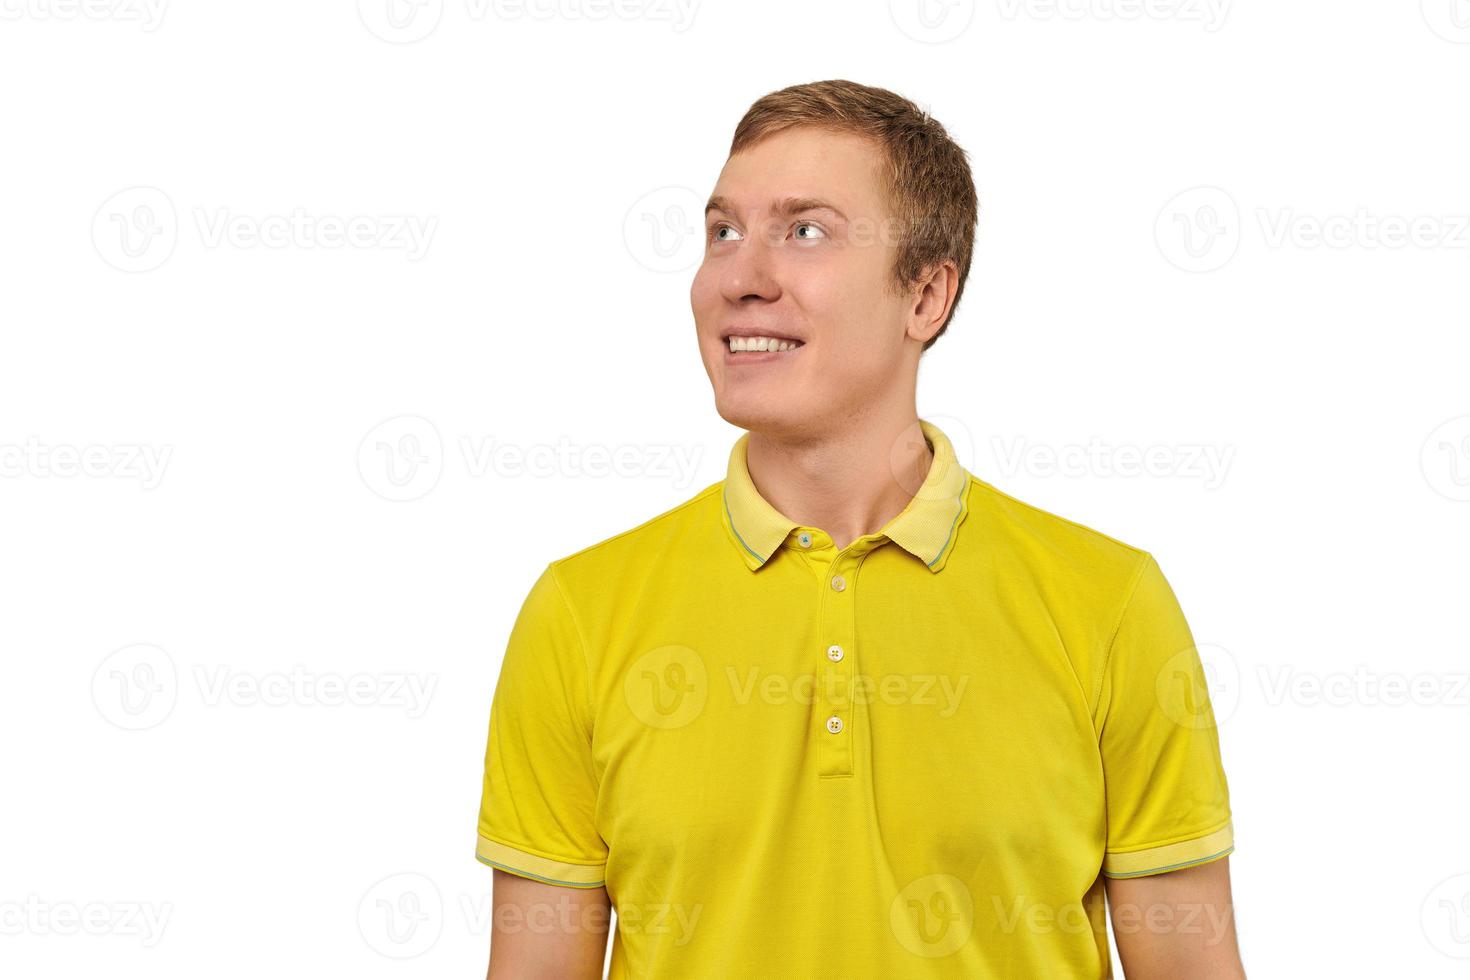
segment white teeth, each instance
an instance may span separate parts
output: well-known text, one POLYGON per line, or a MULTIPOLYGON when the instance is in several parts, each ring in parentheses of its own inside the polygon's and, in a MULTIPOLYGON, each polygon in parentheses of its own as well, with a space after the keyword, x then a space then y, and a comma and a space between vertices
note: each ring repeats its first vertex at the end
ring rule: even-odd
POLYGON ((769 337, 750 337, 732 336, 728 338, 730 352, 747 351, 786 351, 803 345, 798 342, 769 337))

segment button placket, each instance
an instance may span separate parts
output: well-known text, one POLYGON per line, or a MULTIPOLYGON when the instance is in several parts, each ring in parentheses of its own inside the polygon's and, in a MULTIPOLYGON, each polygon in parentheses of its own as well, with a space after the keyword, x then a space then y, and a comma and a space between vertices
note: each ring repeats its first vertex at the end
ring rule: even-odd
POLYGON ((854 659, 851 655, 855 645, 854 624, 856 570, 862 556, 843 551, 838 553, 826 570, 818 620, 819 638, 825 644, 812 652, 815 673, 820 679, 811 715, 818 744, 819 771, 821 776, 853 775, 853 701, 854 659))

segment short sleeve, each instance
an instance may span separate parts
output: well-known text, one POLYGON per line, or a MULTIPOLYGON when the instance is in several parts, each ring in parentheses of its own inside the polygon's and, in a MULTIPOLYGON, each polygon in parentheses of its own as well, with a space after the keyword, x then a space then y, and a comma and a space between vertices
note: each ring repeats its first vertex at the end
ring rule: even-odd
POLYGON ((1155 874, 1215 860, 1233 851, 1234 844, 1228 791, 1206 679, 1192 635, 1172 590, 1152 555, 1144 555, 1104 663, 1096 716, 1105 782, 1107 829, 1103 874, 1116 878, 1155 874))
POLYGON ((554 565, 548 565, 531 589, 518 614, 507 645, 491 707, 478 826, 477 858, 487 865, 550 884, 589 888, 603 885, 607 849, 595 826, 598 780, 592 754, 588 664, 573 613, 557 581, 554 565))

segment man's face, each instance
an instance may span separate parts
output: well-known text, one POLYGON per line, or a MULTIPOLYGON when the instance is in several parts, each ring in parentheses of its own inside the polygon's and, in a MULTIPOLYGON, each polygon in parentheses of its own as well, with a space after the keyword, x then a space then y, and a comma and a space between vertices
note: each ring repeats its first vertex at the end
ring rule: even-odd
POLYGON ((741 428, 790 433, 809 432, 852 417, 877 398, 892 397, 894 384, 912 384, 913 365, 922 341, 911 341, 905 358, 906 327, 914 299, 893 292, 890 281, 896 250, 893 220, 879 180, 881 150, 861 137, 800 126, 770 136, 728 159, 710 200, 720 205, 705 214, 706 254, 691 286, 691 301, 702 359, 712 383, 719 415, 741 428), (731 352, 728 337, 732 331, 801 341, 801 347, 781 352, 731 352))

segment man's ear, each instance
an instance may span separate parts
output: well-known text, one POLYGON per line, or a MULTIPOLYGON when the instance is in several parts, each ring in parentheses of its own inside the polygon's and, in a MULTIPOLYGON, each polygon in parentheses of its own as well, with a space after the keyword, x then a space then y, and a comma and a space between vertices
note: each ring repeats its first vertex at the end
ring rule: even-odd
POLYGON ((908 335, 924 344, 939 331, 951 311, 958 288, 959 279, 957 264, 950 258, 926 268, 910 291, 912 302, 909 319, 908 335))

